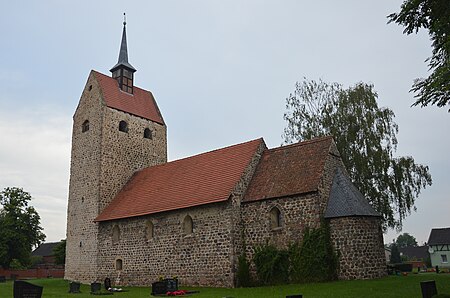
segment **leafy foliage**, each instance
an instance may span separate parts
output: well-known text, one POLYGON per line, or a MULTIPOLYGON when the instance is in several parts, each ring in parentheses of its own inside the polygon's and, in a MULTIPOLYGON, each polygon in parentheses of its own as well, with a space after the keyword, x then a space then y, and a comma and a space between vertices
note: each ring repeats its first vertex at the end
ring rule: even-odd
POLYGON ((388 15, 389 23, 394 22, 405 27, 403 33, 410 34, 414 32, 417 33, 419 29, 423 28, 428 30, 431 37, 433 50, 431 57, 427 59, 429 67, 432 72, 428 78, 416 79, 412 87, 411 91, 416 92, 416 102, 412 105, 420 105, 423 107, 430 104, 442 107, 450 103, 450 6, 448 0, 405 0, 401 6, 400 12, 388 15))
POLYGON ((9 266, 11 270, 12 269, 15 270, 19 270, 26 269, 26 267, 22 265, 20 261, 17 259, 12 259, 9 266))
POLYGON ((331 242, 329 228, 325 223, 320 228, 311 230, 307 228, 305 231, 301 245, 297 244, 290 245, 289 252, 291 263, 291 268, 290 272, 291 280, 295 282, 314 282, 329 281, 337 279, 338 257, 333 248, 331 242))
POLYGON ((391 264, 395 264, 400 263, 402 262, 399 250, 397 245, 395 243, 391 245, 391 249, 390 262, 391 264))
POLYGON ((16 259, 13 264, 17 264, 18 261, 23 266, 28 266, 31 261, 30 256, 33 246, 39 245, 45 238, 40 225, 40 217, 34 208, 28 205, 31 199, 31 195, 20 188, 12 187, 13 188, 6 187, 0 194, 0 203, 3 207, 0 211, 0 265, 5 268, 8 268, 13 260, 16 259))
POLYGON ((265 285, 277 284, 284 283, 288 282, 289 278, 289 261, 288 252, 284 250, 278 250, 275 246, 271 245, 263 245, 255 248, 255 252, 253 257, 253 261, 256 266, 257 275, 260 282, 265 285))
POLYGON ((55 260, 56 264, 61 265, 65 264, 66 250, 66 239, 63 239, 58 245, 54 247, 53 251, 55 258, 55 260))
POLYGON ((354 184, 369 201, 374 208, 384 217, 384 228, 390 227, 401 229, 402 221, 413 210, 415 201, 422 189, 433 183, 427 166, 416 164, 412 156, 396 157, 392 155, 396 151, 398 127, 394 120, 394 112, 387 107, 378 107, 377 100, 378 95, 371 84, 359 83, 345 90, 339 83, 327 83, 321 80, 317 81, 305 79, 301 82, 297 82, 295 90, 286 100, 286 111, 283 118, 288 122, 283 135, 286 144, 332 134, 344 164, 354 184))
POLYGON ((249 264, 246 258, 245 254, 239 255, 238 262, 237 279, 238 287, 247 287, 251 286, 251 279, 250 275, 249 264))
POLYGON ((397 237, 396 241, 395 241, 398 248, 411 247, 409 246, 417 247, 417 242, 414 236, 413 236, 408 233, 403 233, 397 237))

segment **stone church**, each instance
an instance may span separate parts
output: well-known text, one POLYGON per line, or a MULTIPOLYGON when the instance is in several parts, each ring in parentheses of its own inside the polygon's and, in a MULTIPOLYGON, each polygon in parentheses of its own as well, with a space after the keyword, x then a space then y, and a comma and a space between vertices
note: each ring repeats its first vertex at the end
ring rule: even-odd
POLYGON ((269 242, 282 249, 296 241, 301 241, 304 229, 318 227, 322 218, 329 223, 334 247, 339 253, 339 279, 365 279, 385 276, 385 265, 381 219, 349 179, 332 137, 325 137, 281 147, 269 149, 262 138, 253 140, 174 161, 168 162, 166 124, 151 92, 134 85, 135 68, 128 62, 125 21, 118 62, 111 70, 111 76, 91 70, 73 118, 72 148, 67 220, 67 252, 65 278, 85 283, 103 280, 106 276, 120 285, 148 285, 162 276, 177 276, 182 285, 235 287, 238 256, 245 252, 248 259, 252 257, 255 246, 269 242))

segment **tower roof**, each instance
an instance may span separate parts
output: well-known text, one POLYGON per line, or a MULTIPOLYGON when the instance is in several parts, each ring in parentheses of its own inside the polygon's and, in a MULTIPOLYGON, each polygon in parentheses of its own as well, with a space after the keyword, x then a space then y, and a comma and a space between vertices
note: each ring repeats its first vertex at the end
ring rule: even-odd
POLYGON ((160 124, 165 125, 164 121, 156 102, 151 92, 134 86, 134 94, 129 94, 120 90, 117 86, 116 80, 99 72, 93 70, 92 72, 98 82, 106 104, 109 107, 118 110, 156 122, 160 124))
MULTIPOLYGON (((123 30, 121 44, 119 54, 119 56, 117 64, 112 67, 110 71, 112 72, 121 66, 126 68, 130 70, 131 71, 135 72, 136 70, 128 61, 127 43, 126 34, 126 23, 125 19, 124 19, 123 26, 123 30)), ((124 14, 124 18, 125 18, 125 12, 124 14)))
POLYGON ((327 209, 324 217, 327 218, 346 217, 353 216, 369 216, 380 217, 381 215, 373 209, 373 208, 357 188, 353 184, 348 176, 339 168, 338 168, 335 173, 330 193, 327 209))

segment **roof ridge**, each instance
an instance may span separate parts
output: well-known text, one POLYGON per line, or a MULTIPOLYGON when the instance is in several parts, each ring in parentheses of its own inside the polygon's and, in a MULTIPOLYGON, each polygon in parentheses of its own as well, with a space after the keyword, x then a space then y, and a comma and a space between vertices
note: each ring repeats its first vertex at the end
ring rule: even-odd
POLYGON ((275 152, 273 151, 283 150, 287 148, 290 148, 300 146, 308 145, 319 142, 325 141, 333 138, 332 134, 327 136, 323 136, 308 140, 296 142, 296 143, 286 145, 268 149, 270 151, 275 152))
POLYGON ((262 142, 265 140, 261 137, 259 138, 244 142, 231 145, 225 147, 219 148, 189 156, 178 159, 161 164, 157 165, 150 166, 143 169, 140 171, 145 170, 151 168, 163 167, 169 164, 172 164, 187 160, 215 152, 227 149, 238 146, 247 144, 258 141, 262 142))

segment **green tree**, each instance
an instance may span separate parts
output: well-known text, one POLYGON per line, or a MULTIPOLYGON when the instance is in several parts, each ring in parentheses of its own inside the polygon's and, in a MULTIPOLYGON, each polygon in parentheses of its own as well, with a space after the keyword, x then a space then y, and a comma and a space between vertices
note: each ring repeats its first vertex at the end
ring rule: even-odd
POLYGON ((413 236, 408 233, 404 233, 400 235, 399 235, 395 241, 398 247, 401 248, 413 246, 413 247, 417 247, 417 242, 414 236, 413 236))
POLYGON ((0 211, 0 265, 5 268, 9 268, 12 262, 15 267, 19 264, 27 267, 30 263, 30 256, 33 247, 39 245, 45 238, 40 225, 40 217, 33 207, 29 206, 29 202, 32 198, 30 194, 24 191, 20 188, 12 187, 6 187, 0 194, 0 203, 2 207, 0 211))
POLYGON ((432 56, 427 59, 429 68, 432 72, 427 78, 416 79, 411 90, 417 94, 415 96, 416 100, 413 105, 419 105, 423 107, 430 104, 442 107, 450 103, 450 5, 448 0, 407 0, 401 6, 400 13, 393 13, 388 16, 389 23, 394 22, 405 27, 403 33, 410 34, 414 32, 417 33, 420 28, 427 29, 431 38, 433 47, 432 56))
POLYGON ((373 89, 373 85, 361 83, 344 90, 340 84, 309 80, 305 79, 301 82, 297 82, 295 90, 286 100, 286 111, 283 118, 288 122, 283 135, 284 143, 291 143, 326 135, 333 135, 344 164, 354 184, 368 200, 375 209, 383 216, 384 228, 390 227, 401 229, 403 219, 413 210, 415 201, 422 189, 433 183, 427 166, 416 164, 412 156, 398 157, 393 156, 396 149, 398 127, 394 120, 394 112, 388 108, 378 107, 377 94, 373 89))
POLYGON ((391 248, 390 263, 393 264, 402 263, 402 262, 400 254, 398 247, 394 242, 391 246, 391 248))
POLYGON ((59 244, 54 247, 53 251, 55 258, 55 260, 56 264, 61 265, 65 264, 66 250, 66 239, 63 239, 59 244))

